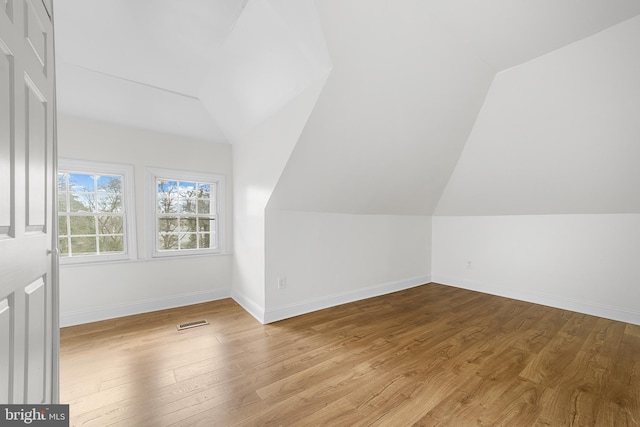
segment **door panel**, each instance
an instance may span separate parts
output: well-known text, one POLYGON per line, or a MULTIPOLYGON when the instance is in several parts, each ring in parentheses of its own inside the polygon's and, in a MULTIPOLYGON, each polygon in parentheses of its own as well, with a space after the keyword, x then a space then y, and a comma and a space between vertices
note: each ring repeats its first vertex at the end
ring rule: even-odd
POLYGON ((12 85, 13 79, 13 62, 11 57, 0 43, 0 239, 4 236, 8 235, 11 222, 11 189, 12 185, 11 166, 11 135, 12 119, 11 106, 14 105, 12 85))
POLYGON ((26 17, 24 33, 29 46, 31 46, 33 52, 43 68, 44 69, 46 62, 45 63, 46 55, 46 33, 36 13, 33 5, 31 1, 25 0, 24 4, 26 17))
POLYGON ((44 402, 45 397, 46 351, 46 300, 45 283, 43 278, 40 278, 25 288, 26 300, 26 318, 27 322, 26 333, 26 362, 25 360, 27 382, 25 402, 44 402))
POLYGON ((28 114, 25 118, 26 122, 27 144, 26 151, 27 157, 26 172, 27 228, 28 232, 40 231, 44 233, 44 228, 46 212, 45 206, 46 200, 46 113, 46 104, 32 82, 27 80, 26 110, 28 114))
POLYGON ((3 0, 4 10, 5 13, 7 17, 11 20, 13 15, 12 12, 12 6, 13 0, 3 0))
POLYGON ((10 369, 11 364, 11 357, 13 353, 13 341, 11 333, 12 329, 12 308, 10 302, 13 296, 0 300, 0 342, 7 344, 0 347, 0 402, 9 402, 10 390, 12 382, 12 373, 10 369))
POLYGON ((55 256, 53 227, 55 215, 53 200, 55 193, 55 137, 54 133, 55 103, 54 97, 52 24, 41 0, 0 0, 0 403, 57 403, 57 339, 58 335, 57 280, 57 260, 55 256))

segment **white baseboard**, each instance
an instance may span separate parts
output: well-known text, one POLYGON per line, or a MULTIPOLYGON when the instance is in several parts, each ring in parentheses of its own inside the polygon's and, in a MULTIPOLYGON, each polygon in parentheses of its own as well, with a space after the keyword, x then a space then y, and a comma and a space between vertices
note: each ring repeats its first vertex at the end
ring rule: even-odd
POLYGON ((255 302, 239 292, 235 289, 234 289, 231 296, 241 307, 259 321, 260 323, 265 324, 265 309, 255 302))
POLYGON ((431 282, 431 275, 425 275, 392 282, 389 282, 365 288, 331 295, 323 297, 306 300, 298 303, 267 309, 264 314, 264 323, 270 323, 319 310, 343 304, 387 294, 422 285, 431 282))
POLYGON ((439 284, 476 291, 489 294, 538 304, 561 309, 577 312, 633 324, 640 325, 640 313, 626 310, 615 307, 574 299, 528 291, 505 288, 467 280, 437 275, 433 275, 432 281, 439 284))
POLYGON ((60 318, 60 327, 64 327, 133 315, 222 299, 227 298, 233 298, 239 305, 260 322, 264 324, 347 303, 390 293, 429 283, 431 279, 430 275, 425 275, 394 282, 385 283, 361 289, 303 301, 298 303, 266 310, 257 303, 235 290, 217 290, 197 292, 162 298, 158 298, 92 309, 61 313, 60 318))
POLYGON ((223 289, 221 290, 211 290, 178 295, 167 297, 150 299, 129 303, 97 308, 92 309, 61 313, 60 318, 60 327, 64 327, 127 316, 172 308, 217 300, 231 297, 231 289, 223 289))

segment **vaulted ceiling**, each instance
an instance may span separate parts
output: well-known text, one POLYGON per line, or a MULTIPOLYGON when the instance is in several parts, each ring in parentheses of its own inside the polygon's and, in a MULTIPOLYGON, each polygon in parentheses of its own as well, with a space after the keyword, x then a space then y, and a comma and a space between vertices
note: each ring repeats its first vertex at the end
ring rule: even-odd
MULTIPOLYGON (((142 0, 133 2, 125 0, 55 0, 57 72, 60 111, 176 133, 195 134, 215 140, 226 140, 224 133, 201 101, 203 87, 229 53, 223 50, 225 43, 245 56, 246 61, 237 65, 248 68, 255 65, 248 57, 270 56, 285 69, 293 55, 275 45, 287 43, 286 37, 310 38, 317 34, 296 27, 312 22, 304 15, 314 13, 297 5, 305 1, 231 0, 191 0, 176 2, 165 0, 142 0), (241 28, 246 43, 255 43, 251 52, 232 35, 242 14, 261 13, 260 17, 244 16, 248 23, 264 22, 250 29, 241 28)), ((634 0, 492 0, 420 1, 318 0, 314 2, 322 15, 322 25, 332 40, 330 56, 339 59, 352 57, 360 63, 358 67, 348 70, 354 80, 373 75, 383 75, 392 80, 394 71, 399 79, 413 72, 399 67, 429 62, 432 70, 440 67, 444 76, 454 67, 467 65, 458 61, 460 56, 483 62, 493 72, 513 66, 592 34, 640 13, 640 4, 634 0), (387 66, 380 69, 367 68, 375 63, 384 54, 388 57, 387 66)), ((425 97, 435 98, 441 94, 436 93, 425 97)))
MULTIPOLYGON (((640 2, 573 1, 412 1, 396 2, 364 0, 360 1, 317 1, 317 7, 333 63, 333 70, 283 173, 270 202, 271 207, 279 209, 367 214, 433 214, 458 161, 497 74, 588 37, 640 12, 640 2)), ((477 184, 456 188, 457 197, 474 201, 463 206, 477 205, 477 194, 491 194, 491 186, 476 194, 477 184)), ((481 182, 491 169, 485 169, 474 157, 474 175, 466 176, 467 184, 481 182)), ((547 200, 551 206, 538 206, 529 213, 556 211, 575 212, 579 206, 560 206, 547 200)), ((508 165, 511 159, 485 145, 483 155, 508 165)), ((514 212, 514 209, 484 207, 473 210, 488 213, 514 212)), ((509 184, 519 182, 505 172, 499 179, 511 191, 509 184)), ((511 139, 511 148, 525 142, 534 146, 542 141, 511 139)), ((560 164, 572 162, 563 148, 560 164)), ((526 179, 534 181, 545 168, 540 168, 526 179)), ((631 36, 630 41, 640 51, 639 41, 631 36)), ((541 182, 553 182, 556 176, 546 176, 541 182)), ((589 188, 584 181, 577 179, 574 183, 589 188)), ((515 87, 526 85, 526 81, 515 81, 515 87)), ((446 212, 472 212, 456 208, 446 212)), ((504 113, 509 113, 509 105, 503 103, 504 113)), ((544 194, 544 189, 536 189, 536 194, 544 194)), ((546 102, 555 103, 552 94, 546 102)), ((557 140, 556 135, 543 143, 557 140)), ((484 138, 498 138, 493 133, 484 138)))
POLYGON ((144 0, 132 2, 125 0, 57 0, 55 14, 58 98, 58 107, 60 112, 143 128, 225 142, 240 137, 286 103, 331 67, 312 1, 191 0, 178 2, 166 0, 144 0))
MULTIPOLYGON (((56 0, 55 10, 59 112, 217 141, 234 142, 330 70, 329 76, 269 203, 274 208, 355 213, 432 214, 461 156, 496 74, 591 36, 640 14, 640 3, 636 0, 394 0, 236 0, 138 1, 56 0)), ((451 213, 461 204, 452 202, 451 213)))

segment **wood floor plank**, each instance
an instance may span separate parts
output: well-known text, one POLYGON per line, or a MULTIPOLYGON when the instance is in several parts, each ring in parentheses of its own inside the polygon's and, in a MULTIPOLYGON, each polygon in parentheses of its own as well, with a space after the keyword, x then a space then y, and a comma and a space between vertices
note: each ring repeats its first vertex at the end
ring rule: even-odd
POLYGON ((560 330, 547 344, 520 374, 520 376, 534 382, 547 384, 556 382, 563 376, 563 372, 570 366, 578 351, 582 346, 584 341, 595 325, 597 318, 585 315, 576 315, 573 317, 569 318, 567 322, 560 330))
POLYGON ((261 325, 230 299, 61 329, 61 402, 70 404, 71 426, 314 426, 407 426, 411 425, 488 426, 640 426, 640 326, 435 284, 429 284, 412 289, 356 302, 267 325, 261 325), (209 325, 178 332, 175 325, 205 318, 209 325))

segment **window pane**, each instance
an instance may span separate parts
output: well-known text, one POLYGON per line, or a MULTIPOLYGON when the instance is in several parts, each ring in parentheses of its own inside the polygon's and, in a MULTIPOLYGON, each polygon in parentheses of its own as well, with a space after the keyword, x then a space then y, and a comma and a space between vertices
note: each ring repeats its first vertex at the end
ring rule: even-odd
POLYGON ((90 193, 79 193, 75 194, 73 192, 70 196, 70 201, 69 212, 93 212, 95 205, 95 198, 94 194, 90 193))
POLYGON ((197 247, 197 235, 194 233, 185 233, 180 235, 180 248, 183 249, 196 249, 197 247))
POLYGON ((180 231, 183 232, 195 232, 196 230, 196 222, 197 224, 196 218, 182 218, 180 221, 180 231))
POLYGON ((211 228, 211 220, 208 218, 199 218, 198 221, 198 231, 201 232, 209 232, 211 228))
POLYGON ((207 234, 200 234, 198 235, 199 241, 199 247, 202 248, 209 248, 210 246, 210 234, 206 233, 207 234))
POLYGON ((94 175, 73 173, 69 175, 69 181, 70 191, 75 192, 95 192, 95 182, 94 175))
POLYGON ((209 214, 210 212, 210 201, 208 200, 198 200, 198 213, 201 214, 209 214))
POLYGON ((120 194, 99 194, 97 197, 97 212, 122 212, 122 202, 120 194))
POLYGON ((196 183, 192 182, 179 182, 179 187, 178 191, 180 197, 185 198, 195 197, 196 195, 196 183))
POLYGON ((95 237, 71 237, 71 249, 72 255, 88 255, 97 253, 96 248, 96 241, 95 237))
POLYGON ((58 233, 61 237, 68 234, 67 224, 67 220, 66 216, 59 216, 58 221, 58 233))
POLYGON ((158 194, 169 195, 173 194, 177 194, 177 188, 178 184, 176 181, 162 180, 158 180, 157 183, 157 190, 158 194))
POLYGON ((161 233, 159 235, 159 240, 158 244, 159 250, 174 250, 178 249, 178 238, 177 234, 161 233))
POLYGON ((174 213, 178 211, 177 206, 178 202, 177 193, 177 182, 173 181, 159 180, 157 182, 157 190, 158 200, 157 213, 174 213))
POLYGON ((58 195, 58 211, 61 212, 67 212, 67 193, 65 192, 59 192, 58 195))
POLYGON ((115 194, 122 194, 122 177, 118 176, 97 176, 97 191, 115 194))
POLYGON ((61 192, 66 191, 66 185, 68 177, 68 174, 64 173, 58 173, 58 191, 61 192))
POLYGON ((177 217, 163 217, 158 219, 158 231, 161 233, 165 233, 177 231, 179 220, 177 217))
POLYGON ((184 199, 184 198, 179 200, 179 212, 182 213, 196 213, 196 199, 184 199))
POLYGON ((158 200, 158 213, 178 213, 178 199, 176 198, 162 196, 158 200))
POLYGON ((70 216, 70 231, 71 235, 91 235, 96 233, 95 216, 70 216))
POLYGON ((101 253, 114 252, 120 252, 120 253, 124 252, 124 241, 123 236, 103 236, 98 238, 99 244, 99 248, 101 253))
POLYGON ((68 246, 68 242, 66 237, 64 238, 60 238, 59 241, 59 255, 62 256, 67 256, 69 255, 68 246))
POLYGON ((104 235, 105 234, 123 234, 123 218, 120 216, 103 216, 101 217, 97 217, 98 223, 98 234, 104 235))
POLYGON ((209 184, 200 183, 198 184, 198 188, 197 197, 200 198, 210 198, 211 190, 211 185, 209 184))

